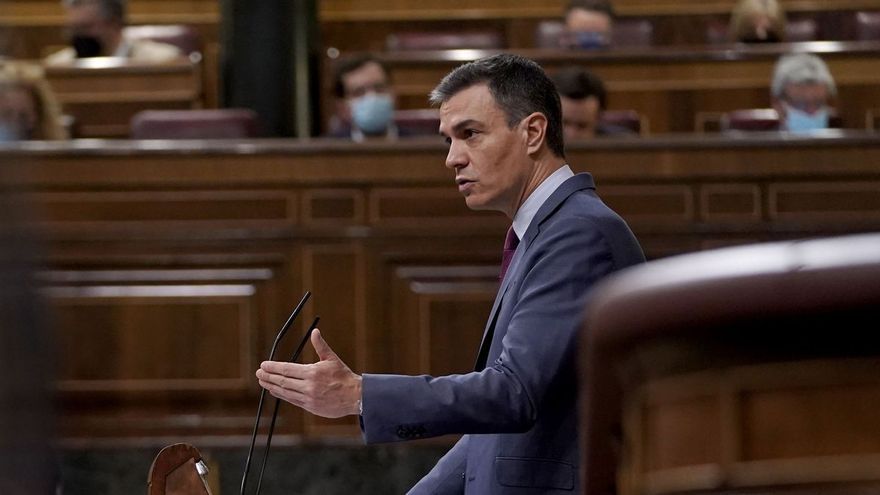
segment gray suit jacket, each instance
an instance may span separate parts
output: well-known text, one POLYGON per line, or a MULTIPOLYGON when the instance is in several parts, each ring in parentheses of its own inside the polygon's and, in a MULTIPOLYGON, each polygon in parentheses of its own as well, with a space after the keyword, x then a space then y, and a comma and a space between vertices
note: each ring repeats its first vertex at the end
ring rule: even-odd
POLYGON ((414 494, 544 494, 579 493, 577 414, 576 343, 588 290, 603 277, 616 270, 644 261, 643 253, 627 225, 598 198, 591 175, 582 173, 565 181, 539 209, 517 249, 495 301, 481 346, 488 346, 486 363, 478 362, 474 372, 441 377, 364 374, 362 427, 367 443, 404 440, 456 433, 466 434, 410 492, 414 494))

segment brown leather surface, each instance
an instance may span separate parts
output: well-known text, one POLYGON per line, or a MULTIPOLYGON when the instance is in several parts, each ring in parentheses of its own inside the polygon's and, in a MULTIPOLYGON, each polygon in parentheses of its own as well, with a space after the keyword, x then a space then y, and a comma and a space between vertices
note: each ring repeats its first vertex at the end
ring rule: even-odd
POLYGON ((155 459, 151 467, 148 480, 148 495, 210 495, 210 491, 197 471, 196 463, 202 459, 199 451, 191 445, 181 443, 168 446, 161 450, 155 459))

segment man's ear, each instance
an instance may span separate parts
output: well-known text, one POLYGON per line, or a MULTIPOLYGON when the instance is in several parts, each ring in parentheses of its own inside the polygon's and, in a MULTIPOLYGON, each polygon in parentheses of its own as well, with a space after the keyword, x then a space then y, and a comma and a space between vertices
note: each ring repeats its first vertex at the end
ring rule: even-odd
POLYGON ((542 113, 538 112, 534 112, 523 119, 523 131, 525 136, 528 154, 532 155, 539 151, 545 145, 546 139, 547 126, 548 122, 546 116, 542 113))

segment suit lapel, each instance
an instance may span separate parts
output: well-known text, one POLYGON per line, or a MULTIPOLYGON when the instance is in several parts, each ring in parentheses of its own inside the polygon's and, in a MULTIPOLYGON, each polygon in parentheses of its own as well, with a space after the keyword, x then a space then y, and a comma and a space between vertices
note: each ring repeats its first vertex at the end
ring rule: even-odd
POLYGON ((500 308, 505 295, 518 270, 519 262, 527 251, 539 232, 541 224, 574 192, 585 189, 594 189, 595 185, 590 174, 582 173, 572 177, 561 184, 539 209, 535 216, 532 220, 526 233, 516 250, 509 266, 507 273, 497 294, 484 331, 475 365, 475 370, 480 371, 485 367, 489 349, 491 345, 500 308))

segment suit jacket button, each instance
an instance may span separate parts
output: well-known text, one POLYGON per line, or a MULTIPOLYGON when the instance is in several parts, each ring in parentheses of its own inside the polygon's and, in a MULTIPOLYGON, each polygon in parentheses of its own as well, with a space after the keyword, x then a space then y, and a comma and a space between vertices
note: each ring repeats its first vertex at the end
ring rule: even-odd
POLYGON ((397 429, 397 433, 398 437, 403 438, 407 438, 409 433, 407 428, 406 428, 402 426, 397 429))

